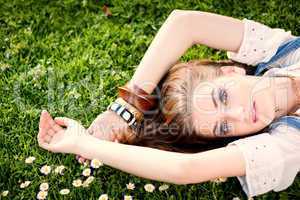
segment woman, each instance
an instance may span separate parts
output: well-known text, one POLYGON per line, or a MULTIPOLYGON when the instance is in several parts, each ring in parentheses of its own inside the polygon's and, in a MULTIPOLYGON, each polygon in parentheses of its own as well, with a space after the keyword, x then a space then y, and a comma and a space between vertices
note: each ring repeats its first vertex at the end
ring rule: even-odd
MULTIPOLYGON (((146 178, 178 184, 199 183, 219 177, 225 177, 238 176, 244 190, 249 197, 258 195, 272 190, 279 191, 291 185, 299 169, 300 159, 298 155, 300 143, 299 122, 297 117, 282 117, 293 112, 298 108, 300 97, 297 61, 299 57, 298 45, 299 40, 288 32, 278 29, 272 29, 261 24, 247 20, 240 20, 209 13, 194 11, 179 11, 175 10, 169 17, 158 32, 129 83, 127 88, 134 88, 137 84, 144 92, 151 93, 164 75, 169 69, 187 49, 194 44, 203 44, 213 48, 228 50, 230 59, 250 65, 258 65, 255 75, 264 74, 263 78, 256 76, 246 76, 242 69, 221 63, 221 67, 212 77, 200 78, 185 66, 184 73, 191 79, 182 79, 184 84, 162 86, 163 104, 166 109, 162 109, 165 124, 179 124, 178 130, 186 130, 190 135, 186 138, 199 138, 206 143, 213 143, 212 140, 228 137, 243 136, 253 134, 271 125, 269 131, 235 141, 226 146, 203 152, 190 154, 166 151, 145 147, 115 143, 109 141, 134 141, 137 137, 134 130, 114 112, 108 110, 102 114, 93 122, 88 131, 75 121, 67 118, 56 118, 54 121, 46 111, 42 112, 38 137, 39 145, 49 151, 76 154, 89 159, 98 158, 106 164, 132 174, 146 178), (114 124, 105 131, 100 127, 109 123, 114 124), (184 113, 180 108, 180 102, 184 103, 183 109, 188 108, 184 113), (118 127, 113 126, 118 123, 118 127)), ((169 84, 174 84, 170 79, 169 84)))

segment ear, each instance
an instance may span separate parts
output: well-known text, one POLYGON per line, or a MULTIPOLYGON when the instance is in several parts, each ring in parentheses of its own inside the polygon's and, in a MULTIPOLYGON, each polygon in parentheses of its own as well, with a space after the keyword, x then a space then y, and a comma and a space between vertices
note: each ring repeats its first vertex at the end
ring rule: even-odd
POLYGON ((246 75, 246 70, 244 68, 233 66, 222 66, 220 69, 222 75, 246 75))

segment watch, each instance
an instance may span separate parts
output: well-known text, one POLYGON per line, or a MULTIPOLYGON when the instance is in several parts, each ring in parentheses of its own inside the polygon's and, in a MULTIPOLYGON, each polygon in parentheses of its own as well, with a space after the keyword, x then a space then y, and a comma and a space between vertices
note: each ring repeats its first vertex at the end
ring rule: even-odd
POLYGON ((116 102, 112 102, 108 107, 108 110, 112 110, 113 111, 117 114, 127 123, 128 123, 129 127, 130 127, 136 131, 138 131, 139 126, 138 125, 137 121, 133 113, 132 113, 124 106, 116 102))

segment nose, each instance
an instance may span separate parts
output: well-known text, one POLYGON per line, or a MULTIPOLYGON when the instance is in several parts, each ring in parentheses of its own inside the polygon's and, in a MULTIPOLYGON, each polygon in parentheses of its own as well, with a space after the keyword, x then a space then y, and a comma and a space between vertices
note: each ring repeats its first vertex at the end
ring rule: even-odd
POLYGON ((236 121, 244 121, 246 117, 245 114, 246 116, 245 110, 243 106, 236 106, 234 107, 228 108, 224 110, 223 115, 224 118, 227 119, 233 120, 236 121))

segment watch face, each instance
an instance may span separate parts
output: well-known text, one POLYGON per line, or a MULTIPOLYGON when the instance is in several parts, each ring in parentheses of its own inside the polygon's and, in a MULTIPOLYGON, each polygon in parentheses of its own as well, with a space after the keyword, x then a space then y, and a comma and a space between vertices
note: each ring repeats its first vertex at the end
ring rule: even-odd
POLYGON ((118 109, 119 105, 114 103, 111 105, 111 109, 115 111, 118 109))
POLYGON ((123 118, 127 121, 129 121, 131 117, 131 113, 130 113, 126 110, 125 110, 122 115, 123 118))

